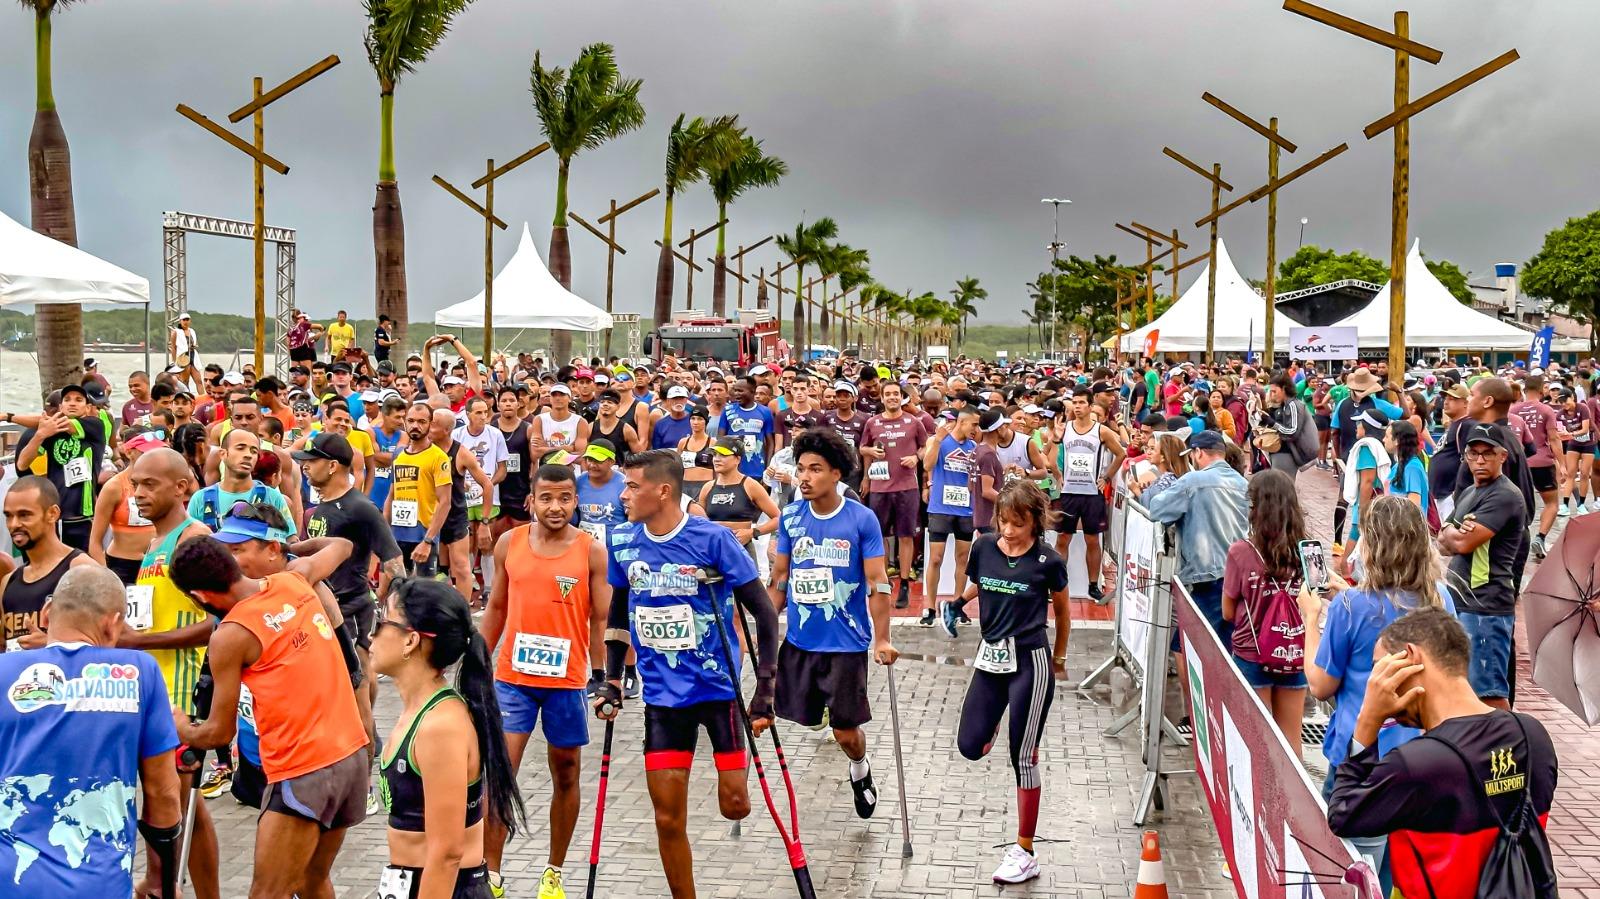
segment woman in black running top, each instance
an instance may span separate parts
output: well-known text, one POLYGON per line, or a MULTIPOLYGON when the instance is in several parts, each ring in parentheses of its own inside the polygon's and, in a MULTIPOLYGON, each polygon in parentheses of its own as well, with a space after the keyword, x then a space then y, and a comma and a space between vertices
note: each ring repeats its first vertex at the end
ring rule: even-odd
POLYGON ((1048 496, 1030 481, 1017 481, 1003 488, 997 498, 995 516, 998 533, 979 536, 968 558, 966 600, 978 599, 981 636, 972 679, 963 704, 958 731, 958 749, 965 758, 976 761, 986 756, 996 743, 1002 716, 1009 710, 1009 752, 1016 779, 1019 821, 1015 845, 1008 847, 992 879, 997 883, 1020 883, 1040 876, 1033 845, 1042 789, 1038 759, 1039 744, 1053 697, 1055 678, 1063 676, 1070 623, 1067 572, 1064 561, 1042 538, 1050 519, 1048 496), (1047 632, 1047 622, 1052 606, 1057 620, 1053 645, 1047 632))
POLYGON ((698 501, 705 486, 714 476, 712 450, 713 439, 707 432, 710 412, 705 405, 697 405, 690 410, 690 434, 679 441, 677 446, 684 469, 684 494, 698 501))
POLYGON ((388 859, 377 894, 408 899, 449 896, 455 899, 491 899, 491 891, 483 850, 484 814, 493 814, 513 832, 526 819, 508 756, 487 648, 461 595, 444 583, 422 579, 402 579, 395 584, 382 617, 377 621, 371 650, 374 669, 392 679, 405 705, 380 758, 381 791, 388 814, 388 859), (448 685, 442 672, 460 660, 455 688, 448 685))
POLYGON ((700 491, 698 501, 709 519, 730 529, 742 545, 755 555, 754 537, 775 532, 779 524, 780 510, 763 485, 757 480, 743 474, 739 468, 744 445, 739 436, 724 436, 716 440, 711 447, 712 464, 715 475, 700 491), (764 513, 768 521, 756 523, 764 513))

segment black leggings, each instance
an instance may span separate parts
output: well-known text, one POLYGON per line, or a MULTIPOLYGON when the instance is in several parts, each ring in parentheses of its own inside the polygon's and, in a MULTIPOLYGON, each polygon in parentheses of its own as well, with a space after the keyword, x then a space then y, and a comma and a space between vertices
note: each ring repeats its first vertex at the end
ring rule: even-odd
POLYGON ((1037 765, 1038 745, 1054 693, 1054 677, 1047 646, 1040 646, 1030 650, 1017 650, 1018 671, 1010 674, 997 674, 975 670, 964 701, 958 731, 958 749, 965 758, 976 761, 988 754, 996 740, 1002 715, 1011 710, 1008 737, 1011 763, 1020 789, 1037 789, 1041 786, 1037 765))

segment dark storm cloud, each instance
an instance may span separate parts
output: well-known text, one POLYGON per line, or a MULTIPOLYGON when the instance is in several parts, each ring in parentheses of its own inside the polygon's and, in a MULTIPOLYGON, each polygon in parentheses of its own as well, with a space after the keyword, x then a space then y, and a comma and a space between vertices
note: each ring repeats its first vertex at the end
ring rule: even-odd
MULTIPOLYGON (((1038 198, 1063 195, 1062 238, 1073 252, 1143 256, 1140 246, 1111 227, 1132 217, 1201 245, 1193 223, 1209 201, 1205 183, 1159 154, 1164 143, 1205 164, 1217 159, 1235 187, 1246 191, 1265 180, 1265 143, 1198 99, 1208 89, 1259 119, 1274 114, 1301 152, 1283 158, 1285 172, 1343 140, 1352 150, 1280 195, 1279 256, 1292 252, 1303 215, 1309 241, 1387 254, 1390 139, 1363 140, 1359 129, 1389 106, 1392 53, 1284 12, 1274 0, 959 3, 946 0, 759 3, 478 0, 430 60, 400 85, 397 103, 397 159, 405 211, 414 319, 481 289, 481 226, 473 214, 428 181, 435 172, 463 185, 481 172, 486 156, 506 160, 541 140, 526 88, 533 51, 564 63, 589 41, 613 41, 625 74, 645 79, 646 128, 574 161, 571 207, 586 216, 659 185, 664 131, 676 114, 734 113, 793 169, 781 188, 751 193, 732 210, 731 243, 749 242, 820 214, 837 218, 843 239, 872 252, 874 274, 893 288, 947 292, 956 277, 978 276, 992 294, 990 320, 1018 320, 1023 288, 1045 261, 1051 216, 1038 198)), ((218 119, 247 99, 251 74, 273 83, 331 52, 344 64, 268 111, 268 149, 293 167, 289 177, 268 176, 269 221, 300 230, 300 304, 322 315, 342 307, 368 315, 372 302, 370 213, 376 165, 377 91, 360 44, 364 20, 357 0, 278 0, 260 3, 127 0, 74 5, 55 24, 56 96, 72 147, 81 245, 160 282, 159 212, 169 208, 248 218, 250 173, 244 157, 173 113, 182 101, 218 119)), ((1413 37, 1445 50, 1441 65, 1412 64, 1415 96, 1516 45, 1524 59, 1416 120, 1411 231, 1430 253, 1484 275, 1495 261, 1524 261, 1547 229, 1594 205, 1599 126, 1589 113, 1600 12, 1591 2, 1419 0, 1411 4, 1413 37)), ((7 88, 0 116, 0 210, 27 221, 26 144, 33 106, 31 22, 16 7, 0 10, 0 70, 7 88)), ((196 239, 190 243, 192 305, 233 312, 250 293, 248 244, 196 239)), ((499 182, 497 210, 514 227, 497 241, 497 266, 511 254, 524 219, 544 248, 553 204, 554 160, 543 157, 499 182)), ((621 220, 618 311, 648 311, 662 210, 658 199, 621 220)), ((1222 233, 1246 275, 1262 272, 1265 203, 1229 215, 1222 233)), ((574 227, 575 290, 598 301, 605 268, 597 241, 574 227)), ((705 188, 692 187, 676 206, 677 236, 716 218, 705 188)), ((1346 0, 1337 9, 1370 22, 1388 22, 1392 3, 1346 0)), ((770 247, 752 255, 752 268, 778 261, 770 247)))

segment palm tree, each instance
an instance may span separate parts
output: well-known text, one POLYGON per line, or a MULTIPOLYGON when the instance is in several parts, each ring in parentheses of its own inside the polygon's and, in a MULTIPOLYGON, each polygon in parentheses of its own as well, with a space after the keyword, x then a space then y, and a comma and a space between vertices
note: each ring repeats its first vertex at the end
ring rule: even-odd
POLYGON ((403 75, 413 72, 445 36, 453 18, 465 9, 473 0, 363 0, 369 20, 364 44, 380 88, 380 142, 378 175, 373 213, 373 234, 375 257, 376 313, 393 317, 400 345, 404 347, 409 323, 405 260, 404 225, 394 161, 393 111, 395 86, 403 75))
POLYGON ((958 340, 963 343, 966 335, 966 321, 977 313, 976 303, 987 298, 988 294, 987 290, 981 287, 977 278, 969 277, 957 280, 955 290, 951 291, 953 299, 952 304, 961 314, 961 322, 958 334, 958 340))
POLYGON ((684 114, 680 114, 669 130, 665 160, 665 207, 653 313, 656 328, 665 325, 670 318, 676 262, 673 253, 673 211, 675 197, 679 190, 702 179, 710 168, 723 166, 743 149, 743 131, 739 128, 736 115, 707 119, 700 117, 686 123, 684 114))
POLYGON ((868 257, 867 251, 861 249, 860 264, 848 266, 837 274, 840 288, 839 297, 842 301, 842 308, 839 313, 840 317, 839 330, 839 345, 842 350, 850 344, 851 334, 849 324, 852 317, 852 307, 858 306, 860 301, 859 296, 853 300, 847 298, 851 292, 863 287, 871 282, 870 272, 867 267, 868 257))
MULTIPOLYGON (((75 247, 77 243, 69 144, 57 112, 52 85, 52 12, 69 4, 72 0, 22 0, 22 5, 34 12, 36 45, 36 109, 28 150, 31 226, 37 232, 75 247)), ((35 311, 35 336, 42 391, 47 392, 55 387, 81 380, 82 342, 82 307, 76 303, 38 305, 35 311)))
POLYGON ((726 229, 727 207, 745 191, 754 188, 775 186, 788 172, 788 166, 782 159, 763 153, 761 142, 744 135, 737 155, 726 161, 709 167, 708 181, 718 206, 718 228, 713 286, 713 314, 718 317, 726 316, 726 229))
POLYGON ((828 278, 837 277, 840 281, 841 293, 869 280, 867 267, 870 261, 868 251, 855 248, 843 243, 830 245, 817 261, 818 273, 824 278, 821 283, 822 297, 818 319, 824 344, 830 343, 831 318, 835 317, 828 295, 828 278))
POLYGON ((829 242, 837 236, 837 223, 829 217, 822 217, 808 226, 803 221, 797 224, 794 234, 781 234, 776 236, 776 245, 789 259, 795 271, 796 282, 794 314, 795 342, 802 360, 808 358, 809 340, 806 322, 804 289, 805 285, 805 271, 808 264, 818 263, 829 247, 829 242))
MULTIPOLYGON (((595 149, 612 139, 644 126, 645 112, 639 98, 641 79, 621 79, 611 44, 596 43, 582 49, 570 72, 560 67, 545 69, 537 51, 531 68, 530 83, 535 109, 546 137, 558 159, 555 213, 550 237, 549 258, 550 271, 564 287, 571 288, 571 261, 567 227, 568 183, 572 158, 581 150, 595 149)), ((571 355, 571 331, 553 330, 551 356, 563 364, 571 355)))

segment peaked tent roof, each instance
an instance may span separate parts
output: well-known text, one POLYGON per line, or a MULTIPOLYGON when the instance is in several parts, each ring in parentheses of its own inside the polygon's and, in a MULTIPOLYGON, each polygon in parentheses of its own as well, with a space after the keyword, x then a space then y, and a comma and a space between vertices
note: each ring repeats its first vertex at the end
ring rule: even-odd
POLYGON ((149 304, 149 281, 82 250, 29 229, 0 211, 0 305, 74 303, 149 304))
MULTIPOLYGON (((1406 273, 1406 308, 1405 337, 1408 347, 1432 347, 1456 349, 1475 349, 1526 350, 1532 341, 1532 333, 1460 303, 1428 269, 1420 251, 1420 239, 1415 239, 1407 256, 1406 273)), ((1390 285, 1386 284, 1369 304, 1336 325, 1356 327, 1359 347, 1369 348, 1387 346, 1390 328, 1390 285)))
MULTIPOLYGON (((517 252, 493 279, 495 302, 493 321, 495 327, 539 328, 593 332, 613 327, 613 316, 563 287, 550 273, 533 242, 528 226, 525 221, 517 252)), ((435 325, 454 327, 484 327, 484 294, 480 291, 475 297, 440 310, 434 315, 435 325)))
MULTIPOLYGON (((1227 352, 1240 352, 1250 348, 1262 349, 1265 327, 1265 301, 1238 272, 1227 252, 1224 242, 1219 239, 1217 249, 1217 272, 1214 341, 1215 350, 1227 352)), ((1139 352, 1147 335, 1152 329, 1159 329, 1157 352, 1203 352, 1205 348, 1209 263, 1172 306, 1152 323, 1124 335, 1122 347, 1125 352, 1139 352)), ((1299 324, 1281 312, 1276 312, 1275 341, 1278 351, 1288 348, 1288 329, 1299 324)))

